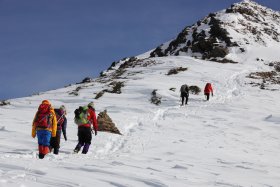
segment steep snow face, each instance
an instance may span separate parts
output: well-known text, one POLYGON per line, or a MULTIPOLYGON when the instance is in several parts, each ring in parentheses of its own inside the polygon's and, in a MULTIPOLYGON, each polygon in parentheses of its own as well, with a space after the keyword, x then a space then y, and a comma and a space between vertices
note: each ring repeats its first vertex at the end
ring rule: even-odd
POLYGON ((213 61, 236 63, 232 58, 232 54, 247 52, 247 46, 269 47, 275 45, 279 45, 280 37, 280 16, 279 12, 271 10, 252 1, 244 1, 240 3, 234 4, 229 8, 216 13, 212 13, 207 16, 193 25, 185 28, 177 37, 177 38, 158 47, 153 51, 151 52, 151 56, 166 56, 171 55, 180 56, 185 55, 192 56, 204 59, 209 59, 213 61))

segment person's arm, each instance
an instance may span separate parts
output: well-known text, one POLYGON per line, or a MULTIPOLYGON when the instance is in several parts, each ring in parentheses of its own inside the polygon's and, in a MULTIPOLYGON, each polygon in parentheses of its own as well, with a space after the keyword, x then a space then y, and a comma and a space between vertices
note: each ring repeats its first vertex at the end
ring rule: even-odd
POLYGON ((51 130, 52 134, 52 137, 55 137, 56 136, 57 126, 57 121, 56 116, 54 110, 55 109, 51 109, 52 119, 52 130, 51 128, 52 132, 51 130))
POLYGON ((67 141, 66 129, 67 127, 67 119, 64 115, 63 119, 64 117, 64 121, 62 125, 62 130, 65 141, 67 141))
POLYGON ((32 133, 31 133, 33 138, 37 137, 36 136, 36 127, 35 120, 37 116, 37 111, 36 113, 32 123, 32 133))
POLYGON ((91 110, 91 117, 92 123, 95 133, 96 136, 97 134, 98 127, 96 115, 95 111, 91 110))

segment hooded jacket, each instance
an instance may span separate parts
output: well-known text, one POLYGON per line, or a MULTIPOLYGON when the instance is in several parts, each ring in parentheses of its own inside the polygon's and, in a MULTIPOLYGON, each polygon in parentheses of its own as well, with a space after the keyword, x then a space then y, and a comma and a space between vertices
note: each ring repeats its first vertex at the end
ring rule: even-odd
POLYGON ((208 94, 212 93, 213 95, 213 89, 210 83, 207 83, 204 90, 204 94, 208 94))

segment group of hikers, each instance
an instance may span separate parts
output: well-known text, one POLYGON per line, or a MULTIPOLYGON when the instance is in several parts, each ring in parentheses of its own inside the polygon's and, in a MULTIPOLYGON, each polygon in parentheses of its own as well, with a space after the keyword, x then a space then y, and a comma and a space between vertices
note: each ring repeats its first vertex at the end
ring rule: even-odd
MULTIPOLYGON (((185 85, 182 85, 180 89, 181 95, 181 102, 182 100, 181 106, 187 105, 188 104, 189 92, 189 88, 187 84, 183 84, 185 85)), ((211 83, 207 83, 205 86, 204 90, 204 94, 206 97, 207 102, 210 98, 210 94, 211 94, 213 98, 213 89, 211 83)))
MULTIPOLYGON (((66 109, 64 105, 54 109, 51 104, 48 100, 43 100, 39 106, 34 118, 32 126, 32 137, 35 138, 37 134, 38 142, 39 158, 42 159, 44 158, 46 154, 53 151, 54 155, 59 153, 61 135, 62 133, 65 140, 67 142, 66 128, 67 126, 66 109)), ((78 143, 74 149, 74 153, 78 153, 82 148, 82 154, 87 154, 88 151, 91 144, 92 136, 93 133, 97 135, 98 126, 97 121, 95 110, 93 101, 86 106, 81 106, 74 111, 75 115, 74 121, 78 127, 78 143)), ((181 90, 182 106, 188 104, 189 92, 189 86, 185 84, 181 86, 181 90)), ((210 83, 207 83, 204 90, 204 94, 208 101, 211 93, 213 97, 213 89, 210 83)))
MULTIPOLYGON (((42 160, 46 154, 53 151, 54 155, 59 153, 61 135, 62 133, 66 142, 67 140, 66 129, 67 125, 66 110, 65 106, 63 105, 56 109, 53 108, 51 104, 48 100, 43 100, 39 106, 34 118, 32 126, 32 137, 35 138, 37 134, 38 143, 39 157, 42 160)), ((75 116, 74 120, 78 127, 78 143, 73 152, 78 153, 83 146, 82 154, 86 154, 88 151, 91 143, 93 130, 96 137, 98 128, 97 120, 93 101, 86 106, 81 106, 75 110, 75 116)))

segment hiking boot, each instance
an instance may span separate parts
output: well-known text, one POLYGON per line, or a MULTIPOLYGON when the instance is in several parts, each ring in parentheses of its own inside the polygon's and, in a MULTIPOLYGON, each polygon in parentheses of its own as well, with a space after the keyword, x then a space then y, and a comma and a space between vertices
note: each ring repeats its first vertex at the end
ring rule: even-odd
POLYGON ((39 153, 39 159, 43 159, 45 155, 46 154, 39 153))
POLYGON ((58 155, 59 151, 59 149, 54 149, 54 152, 53 153, 57 155, 58 155))

